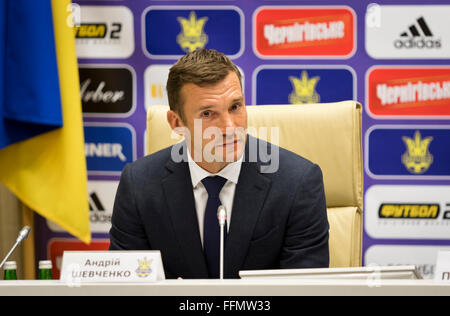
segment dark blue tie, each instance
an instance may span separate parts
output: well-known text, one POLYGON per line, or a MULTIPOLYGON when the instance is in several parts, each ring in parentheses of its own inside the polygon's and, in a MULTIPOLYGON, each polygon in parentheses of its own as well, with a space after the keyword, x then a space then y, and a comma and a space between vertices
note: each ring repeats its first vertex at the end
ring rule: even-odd
MULTIPOLYGON (((219 197, 220 192, 228 179, 217 176, 214 177, 208 177, 202 180, 202 182, 208 193, 208 198, 205 212, 204 223, 204 252, 207 263, 209 275, 210 278, 219 278, 220 262, 220 228, 217 215, 218 208, 221 204, 219 197)), ((226 240, 227 232, 227 227, 225 224, 224 237, 226 240)))

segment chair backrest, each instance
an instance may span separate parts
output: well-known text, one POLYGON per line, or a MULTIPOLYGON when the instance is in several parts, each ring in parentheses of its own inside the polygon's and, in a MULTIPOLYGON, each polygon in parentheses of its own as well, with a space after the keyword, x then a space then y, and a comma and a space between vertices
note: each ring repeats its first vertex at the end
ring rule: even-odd
MULTIPOLYGON (((324 177, 325 190, 330 228, 330 267, 351 267, 360 266, 362 262, 362 220, 363 188, 361 119, 362 115, 362 108, 360 104, 354 101, 347 101, 337 103, 302 105, 247 106, 249 133, 272 142, 272 130, 277 137, 279 146, 294 152, 316 163, 321 167, 324 177)), ((147 153, 150 154, 174 144, 181 140, 171 130, 166 120, 167 106, 151 106, 147 115, 147 153)))

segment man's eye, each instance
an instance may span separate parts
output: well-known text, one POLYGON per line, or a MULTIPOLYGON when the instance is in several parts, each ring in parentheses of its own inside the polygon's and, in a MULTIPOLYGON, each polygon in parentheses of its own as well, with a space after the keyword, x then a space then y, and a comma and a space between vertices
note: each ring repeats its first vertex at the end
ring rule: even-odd
POLYGON ((201 116, 205 118, 206 118, 211 116, 211 112, 209 111, 206 111, 202 112, 201 116))
POLYGON ((240 104, 234 104, 231 108, 232 112, 233 111, 237 110, 240 106, 240 104))

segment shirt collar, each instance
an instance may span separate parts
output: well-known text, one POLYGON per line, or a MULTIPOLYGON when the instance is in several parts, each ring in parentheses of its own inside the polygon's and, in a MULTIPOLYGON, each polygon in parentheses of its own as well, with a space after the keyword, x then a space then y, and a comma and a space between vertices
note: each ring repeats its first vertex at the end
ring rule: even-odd
POLYGON ((237 185, 240 172, 244 155, 243 154, 240 159, 235 162, 230 163, 224 168, 216 174, 213 174, 205 170, 198 165, 192 158, 189 149, 187 150, 188 162, 193 188, 196 188, 197 186, 204 178, 212 176, 220 176, 237 185))

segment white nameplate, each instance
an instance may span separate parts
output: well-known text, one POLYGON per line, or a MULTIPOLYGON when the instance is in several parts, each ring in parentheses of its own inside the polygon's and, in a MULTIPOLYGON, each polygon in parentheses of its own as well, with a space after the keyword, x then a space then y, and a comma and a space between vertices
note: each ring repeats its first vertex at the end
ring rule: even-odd
POLYGON ((438 253, 434 280, 437 282, 441 282, 448 283, 450 284, 450 251, 439 251, 438 253))
POLYGON ((143 283, 156 282, 161 280, 165 280, 165 276, 160 251, 65 251, 63 257, 61 276, 60 280, 70 286, 76 286, 82 283, 143 283))

